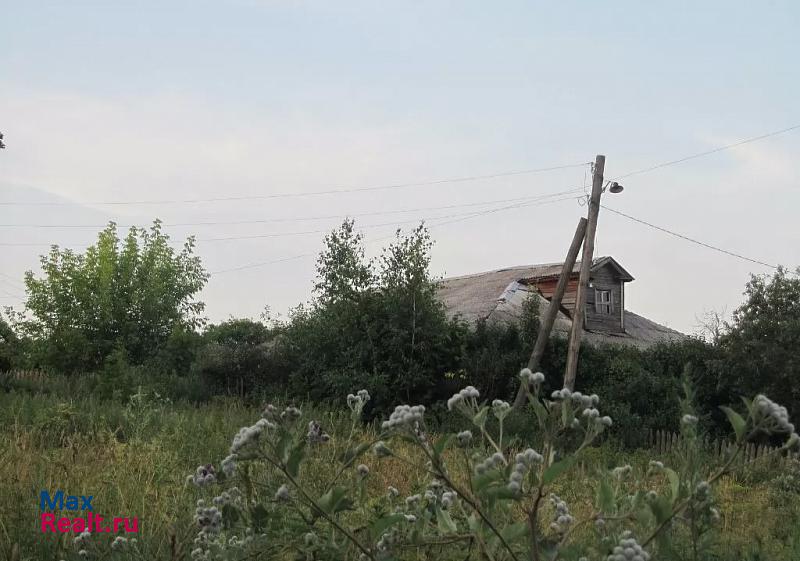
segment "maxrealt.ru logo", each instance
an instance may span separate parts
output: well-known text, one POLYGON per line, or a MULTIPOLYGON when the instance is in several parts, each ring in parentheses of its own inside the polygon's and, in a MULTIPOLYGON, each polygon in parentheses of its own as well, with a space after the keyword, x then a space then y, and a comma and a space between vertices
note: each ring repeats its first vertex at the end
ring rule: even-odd
POLYGON ((113 517, 110 521, 99 515, 95 514, 92 503, 94 496, 77 496, 65 494, 63 490, 58 490, 52 495, 46 490, 41 490, 39 504, 41 512, 41 532, 68 533, 72 532, 77 533, 89 532, 96 533, 107 533, 123 531, 130 533, 138 533, 138 517, 113 517), (67 511, 71 513, 80 513, 80 516, 56 516, 55 512, 46 512, 49 511, 67 511))

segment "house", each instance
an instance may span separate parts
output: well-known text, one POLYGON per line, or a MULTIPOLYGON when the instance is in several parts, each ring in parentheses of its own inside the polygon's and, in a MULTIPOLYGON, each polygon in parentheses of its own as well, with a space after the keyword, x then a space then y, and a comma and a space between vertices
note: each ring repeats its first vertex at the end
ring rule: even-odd
MULTIPOLYGON (((437 296, 444 305, 449 317, 459 317, 473 326, 482 320, 491 324, 516 322, 520 317, 527 298, 537 298, 541 315, 549 305, 561 273, 562 262, 508 268, 464 276, 442 279, 437 285, 437 296)), ((627 310, 625 306, 626 284, 635 279, 612 256, 593 259, 586 301, 584 341, 590 344, 621 344, 645 348, 657 343, 685 339, 685 335, 627 310)), ((553 336, 568 337, 576 302, 580 261, 573 268, 553 329, 553 336)))

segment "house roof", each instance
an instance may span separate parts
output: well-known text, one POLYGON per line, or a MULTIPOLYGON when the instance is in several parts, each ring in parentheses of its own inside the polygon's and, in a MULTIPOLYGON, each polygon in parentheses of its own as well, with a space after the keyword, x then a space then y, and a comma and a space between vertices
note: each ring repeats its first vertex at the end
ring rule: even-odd
MULTIPOLYGON (((523 267, 529 269, 526 275, 523 279, 527 282, 559 277, 562 271, 563 263, 552 263, 540 264, 523 267)), ((634 277, 627 271, 612 257, 608 256, 593 258, 591 270, 593 271, 605 266, 611 266, 617 273, 622 281, 628 282, 634 280, 634 277)), ((572 269, 573 274, 580 273, 581 261, 577 260, 572 269)))
MULTIPOLYGON (((525 301, 530 297, 538 300, 540 314, 544 313, 550 304, 534 287, 527 285, 532 281, 560 274, 562 263, 543 264, 513 267, 463 276, 442 279, 437 285, 437 296, 444 305, 449 316, 458 317, 473 325, 481 321, 493 324, 504 324, 518 321, 522 315, 525 301)), ((624 311, 625 332, 618 334, 585 330, 583 339, 591 344, 620 344, 646 347, 659 342, 683 339, 685 335, 627 310, 624 311)), ((559 310, 553 328, 553 335, 567 337, 571 328, 571 319, 559 310)), ((593 261, 593 268, 610 263, 620 268, 622 278, 632 277, 610 257, 601 257, 593 261)), ((572 272, 580 271, 578 262, 572 272)))

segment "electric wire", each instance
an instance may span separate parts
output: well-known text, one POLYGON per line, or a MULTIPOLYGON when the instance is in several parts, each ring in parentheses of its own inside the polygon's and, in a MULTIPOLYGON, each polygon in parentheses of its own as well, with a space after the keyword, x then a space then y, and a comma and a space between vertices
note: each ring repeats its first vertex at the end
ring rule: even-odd
POLYGON ((692 243, 727 255, 742 260, 777 270, 779 266, 775 265, 734 252, 696 239, 648 222, 602 204, 601 208, 640 224, 692 243))
MULTIPOLYGON (((162 227, 183 227, 206 226, 259 224, 266 223, 316 221, 339 219, 350 217, 355 218, 436 210, 441 210, 481 206, 511 202, 535 200, 580 192, 581 188, 555 192, 541 195, 489 200, 436 206, 386 210, 360 213, 352 213, 284 218, 279 217, 273 218, 246 220, 218 221, 184 222, 162 223, 162 227)), ((78 225, 72 224, 0 224, 1 228, 68 228, 85 229, 104 228, 107 224, 82 224, 78 225)), ((119 228, 137 227, 133 224, 116 224, 119 228)))
POLYGON ((786 128, 756 136, 748 138, 712 149, 687 156, 677 159, 664 162, 614 177, 613 180, 618 180, 678 164, 695 159, 707 156, 734 148, 740 146, 755 142, 800 129, 800 123, 786 128))
POLYGON ((348 193, 355 193, 399 189, 486 180, 499 178, 534 174, 586 166, 586 162, 502 172, 482 175, 475 175, 425 181, 387 184, 359 187, 341 187, 323 190, 307 192, 289 192, 258 195, 245 195, 190 199, 141 200, 137 201, 111 201, 77 202, 70 201, 34 202, 0 201, 0 206, 95 206, 118 205, 152 205, 209 203, 230 201, 263 200, 285 198, 297 198, 348 193))
MULTIPOLYGON (((429 228, 433 229, 448 224, 507 210, 526 207, 537 206, 570 200, 574 200, 575 196, 564 197, 564 198, 546 201, 537 201, 512 205, 504 207, 471 213, 470 215, 447 221, 440 223, 431 224, 429 228)), ((310 252, 267 261, 257 262, 209 272, 210 276, 256 268, 318 255, 314 252, 310 252)), ((368 243, 373 243, 395 237, 394 232, 393 234, 373 239, 368 243)))

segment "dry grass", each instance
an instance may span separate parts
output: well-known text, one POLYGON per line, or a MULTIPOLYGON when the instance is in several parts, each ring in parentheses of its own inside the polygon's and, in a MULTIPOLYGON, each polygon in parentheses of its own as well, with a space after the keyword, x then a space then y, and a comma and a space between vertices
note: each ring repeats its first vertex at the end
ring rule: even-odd
MULTIPOLYGON (((65 405, 59 398, 13 394, 0 394, 0 480, 0 558, 10 558, 13 545, 18 544, 20 559, 60 559, 66 546, 53 535, 43 535, 38 528, 38 495, 41 489, 61 489, 71 494, 95 495, 95 504, 101 515, 139 516, 142 542, 148 559, 173 559, 188 552, 194 532, 191 518, 198 493, 185 485, 185 476, 199 464, 222 459, 237 428, 258 418, 258 410, 233 403, 220 403, 201 408, 178 406, 163 410, 148 422, 147 432, 139 439, 123 441, 119 435, 133 433, 115 405, 87 400, 65 405)), ((745 485, 727 477, 717 490, 723 516, 720 546, 725 558, 735 559, 759 542, 766 559, 789 559, 798 546, 797 516, 800 509, 794 500, 776 507, 768 483, 745 485)), ((370 455, 365 460, 371 470, 370 493, 383 494, 390 484, 406 495, 420 491, 420 470, 395 459, 378 460, 370 455)), ((568 501, 576 518, 590 514, 593 496, 590 474, 592 466, 574 472, 553 490, 568 501)), ((304 467, 310 489, 321 488, 333 471, 341 445, 304 467)), ((318 416, 334 435, 344 433, 340 416, 318 412, 318 416)), ((642 452, 615 459, 642 469, 649 455, 642 452)), ((415 456, 407 443, 395 442, 390 444, 399 454, 415 456)), ((464 481, 464 473, 455 468, 456 477, 464 481)), ((364 440, 374 436, 367 432, 360 435, 364 440)))

